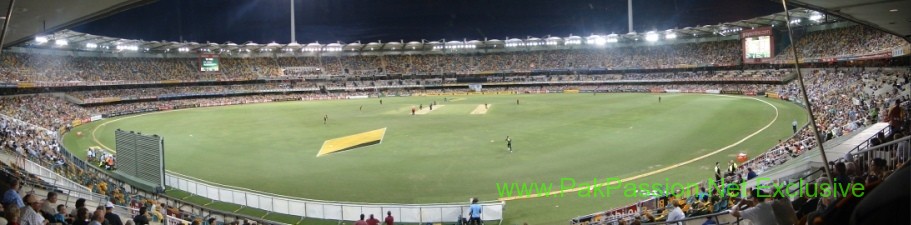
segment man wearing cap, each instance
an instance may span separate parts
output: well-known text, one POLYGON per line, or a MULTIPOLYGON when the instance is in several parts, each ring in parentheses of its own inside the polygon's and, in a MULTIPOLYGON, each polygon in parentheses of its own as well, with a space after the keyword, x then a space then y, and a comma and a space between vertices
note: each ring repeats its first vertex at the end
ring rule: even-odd
POLYGON ((104 216, 105 225, 123 225, 121 218, 117 215, 113 213, 114 204, 111 202, 107 202, 105 209, 106 209, 106 213, 104 216))

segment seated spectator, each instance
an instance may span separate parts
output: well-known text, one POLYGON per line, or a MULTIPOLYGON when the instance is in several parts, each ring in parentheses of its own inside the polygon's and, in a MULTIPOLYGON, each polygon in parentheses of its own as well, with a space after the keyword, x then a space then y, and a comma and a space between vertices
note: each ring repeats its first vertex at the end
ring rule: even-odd
POLYGON ((72 221, 72 225, 88 225, 90 220, 91 220, 88 209, 84 207, 80 207, 73 211, 75 211, 76 215, 72 221))
MULTIPOLYGON (((678 200, 670 202, 672 203, 670 204, 674 206, 673 207, 670 211, 667 217, 666 221, 673 222, 671 221, 676 221, 685 219, 686 216, 683 212, 682 208, 685 204, 684 200, 678 200)), ((684 223, 680 222, 676 222, 678 223, 673 223, 676 224, 681 225, 684 223)))
POLYGON ((36 196, 31 194, 27 194, 24 199, 28 207, 23 207, 22 214, 20 219, 19 224, 24 225, 44 225, 48 222, 39 213, 41 203, 36 196))
POLYGON ((18 207, 14 204, 7 204, 4 206, 5 210, 5 218, 10 225, 20 225, 20 208, 18 207))
POLYGON ((67 212, 66 206, 62 204, 58 204, 56 208, 56 214, 54 214, 53 218, 50 223, 59 223, 63 225, 68 225, 69 223, 66 218, 67 212))
POLYGON ((778 224, 777 218, 776 218, 770 203, 765 202, 765 198, 766 194, 760 190, 754 190, 748 199, 743 199, 732 207, 730 214, 738 218, 742 218, 746 220, 750 220, 754 225, 774 225, 778 224), (746 209, 741 209, 742 206, 746 206, 746 209))
POLYGON ((143 206, 139 208, 139 210, 138 214, 131 220, 134 221, 136 225, 147 225, 150 223, 148 218, 147 207, 143 206))
POLYGON ((46 219, 53 221, 54 215, 58 214, 57 213, 57 209, 55 208, 58 204, 57 203, 57 193, 53 192, 48 192, 46 199, 44 199, 41 203, 40 212, 42 216, 46 219))

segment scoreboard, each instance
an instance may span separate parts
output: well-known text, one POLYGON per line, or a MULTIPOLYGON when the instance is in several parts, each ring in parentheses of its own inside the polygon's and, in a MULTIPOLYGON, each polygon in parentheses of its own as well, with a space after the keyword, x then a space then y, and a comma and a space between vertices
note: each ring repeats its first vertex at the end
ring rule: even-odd
POLYGON ((771 58, 771 36, 759 36, 757 37, 749 37, 744 39, 744 46, 745 58, 750 59, 771 58))
POLYGON ((215 54, 201 54, 199 57, 199 71, 202 72, 219 72, 219 56, 215 54))
POLYGON ((748 64, 751 63, 762 63, 771 60, 774 54, 774 36, 771 27, 765 27, 749 30, 745 30, 741 31, 741 37, 743 48, 743 62, 748 64))

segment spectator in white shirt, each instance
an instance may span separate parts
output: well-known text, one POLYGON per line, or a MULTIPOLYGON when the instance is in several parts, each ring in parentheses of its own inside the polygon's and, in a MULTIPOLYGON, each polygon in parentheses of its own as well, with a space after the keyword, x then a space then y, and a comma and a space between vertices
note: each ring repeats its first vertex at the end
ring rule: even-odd
POLYGON ((41 202, 33 195, 30 194, 25 196, 24 201, 28 205, 22 209, 22 215, 20 219, 20 225, 44 225, 48 223, 38 212, 41 202))
MULTIPOLYGON (((668 215, 667 220, 665 220, 669 222, 685 219, 685 215, 681 208, 681 206, 686 203, 682 201, 684 200, 673 201, 672 203, 674 207, 668 215)), ((682 225, 684 223, 680 222, 676 222, 672 224, 682 225)))
POLYGON ((742 200, 740 202, 733 206, 730 212, 734 217, 742 218, 751 221, 753 225, 777 225, 778 223, 774 213, 772 205, 764 201, 769 195, 760 190, 753 190, 751 198, 742 200), (748 208, 741 211, 740 207, 746 205, 748 208))

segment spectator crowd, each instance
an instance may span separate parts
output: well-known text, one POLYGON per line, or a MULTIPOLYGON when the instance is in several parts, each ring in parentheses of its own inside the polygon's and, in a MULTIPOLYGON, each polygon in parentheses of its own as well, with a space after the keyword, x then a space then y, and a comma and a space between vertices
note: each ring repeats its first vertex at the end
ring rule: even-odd
MULTIPOLYGON (((889 122, 892 132, 888 135, 881 133, 871 139, 870 147, 908 136, 908 110, 911 81, 911 71, 903 69, 898 71, 868 70, 849 68, 845 69, 818 69, 804 75, 808 94, 820 132, 819 136, 825 141, 852 134, 873 123, 882 121, 889 122), (904 118, 896 124, 895 118, 904 118)), ((785 196, 772 194, 774 190, 752 190, 743 197, 726 195, 730 190, 717 181, 714 186, 703 182, 692 192, 682 195, 683 190, 661 196, 659 208, 641 209, 636 213, 620 213, 616 210, 611 210, 588 224, 639 224, 648 222, 673 221, 697 216, 731 211, 734 216, 749 220, 755 224, 836 224, 847 220, 851 210, 861 199, 846 197, 809 197, 789 198, 785 196), (754 208, 740 211, 739 207, 754 208)), ((743 182, 757 177, 767 170, 799 156, 816 147, 817 142, 809 127, 795 131, 795 135, 741 165, 732 160, 727 166, 716 164, 716 179, 721 179, 727 184, 743 182)), ((845 157, 829 163, 835 181, 845 185, 856 183, 862 184, 866 187, 875 187, 892 172, 906 164, 909 158, 909 149, 906 144, 904 148, 891 153, 891 157, 861 158, 845 157)), ((796 82, 783 85, 773 85, 766 91, 803 105, 796 82)), ((832 189, 822 190, 821 184, 829 184, 834 180, 823 175, 797 191, 809 189, 814 193, 832 189)), ((710 217, 704 219, 706 225, 719 223, 710 217)))
MULTIPOLYGON (((263 78, 288 77, 311 77, 321 75, 370 76, 392 74, 412 75, 431 74, 469 74, 502 73, 534 71, 568 71, 679 68, 730 66, 739 65, 742 57, 740 40, 726 40, 709 42, 592 48, 549 50, 521 50, 501 52, 437 54, 403 54, 371 55, 330 54, 321 56, 281 57, 225 57, 220 60, 220 73, 198 72, 199 62, 196 58, 87 57, 43 54, 5 53, 0 59, 4 63, 0 67, 0 82, 93 82, 110 81, 131 82, 249 80, 263 78)), ((857 56, 886 52, 896 48, 906 48, 910 45, 899 37, 862 26, 857 25, 811 32, 797 40, 802 56, 806 58, 857 56)), ((777 58, 783 60, 794 58, 789 46, 778 54, 777 58)))

